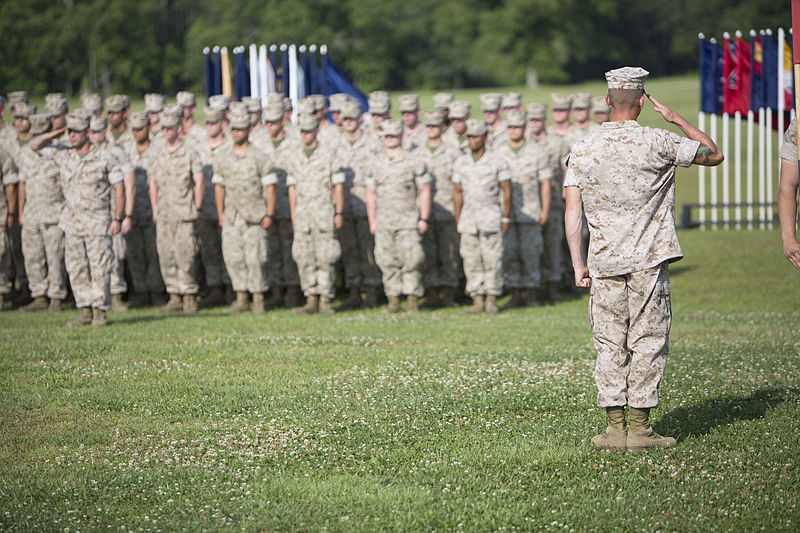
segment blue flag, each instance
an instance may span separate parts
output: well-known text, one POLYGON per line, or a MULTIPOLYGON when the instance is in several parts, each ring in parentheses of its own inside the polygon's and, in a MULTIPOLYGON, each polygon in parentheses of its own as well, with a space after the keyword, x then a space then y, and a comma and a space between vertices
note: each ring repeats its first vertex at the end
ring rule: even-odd
POLYGON ((325 79, 325 95, 328 96, 335 93, 345 93, 350 95, 359 101, 362 110, 366 110, 368 105, 366 96, 327 58, 327 55, 323 55, 323 67, 325 79))
POLYGON ((753 112, 757 113, 759 109, 765 107, 764 83, 763 74, 763 44, 762 37, 755 35, 751 35, 751 67, 750 74, 751 78, 750 83, 750 108, 753 112))
POLYGON ((713 40, 709 41, 700 37, 700 68, 701 84, 700 108, 703 113, 712 114, 721 114, 723 109, 723 86, 722 82, 723 54, 722 50, 713 40))
POLYGON ((244 47, 239 47, 234 49, 234 65, 235 71, 234 84, 236 100, 241 101, 243 97, 249 96, 251 95, 250 84, 250 72, 248 68, 244 47))
POLYGON ((282 84, 282 90, 284 97, 289 97, 289 68, 288 49, 283 46, 281 50, 281 60, 282 70, 281 74, 282 84))
POLYGON ((777 83, 778 79, 778 70, 777 43, 774 39, 771 34, 767 34, 762 37, 762 51, 763 55, 762 68, 762 74, 764 85, 764 103, 766 107, 777 110, 778 104, 778 87, 777 83))

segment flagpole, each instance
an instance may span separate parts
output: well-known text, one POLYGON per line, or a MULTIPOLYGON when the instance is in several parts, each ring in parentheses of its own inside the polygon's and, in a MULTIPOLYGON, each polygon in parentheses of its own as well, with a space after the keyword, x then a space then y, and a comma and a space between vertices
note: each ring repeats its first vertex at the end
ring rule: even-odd
POLYGON ((266 106, 267 102, 267 97, 270 91, 267 81, 267 46, 263 44, 258 47, 257 69, 259 89, 260 93, 259 95, 262 102, 262 106, 266 106))
MULTIPOLYGON (((766 196, 765 201, 767 204, 765 208, 766 213, 762 218, 767 220, 767 228, 772 229, 772 210, 771 206, 772 196, 773 170, 773 156, 772 143, 773 139, 772 122, 772 107, 767 104, 766 111, 766 123, 767 127, 766 138, 766 155, 765 153, 766 165, 765 187, 766 196)), ((770 41, 770 47, 772 44, 772 30, 767 28, 766 34, 770 41)))
MULTIPOLYGON (((712 229, 716 230, 718 222, 718 166, 714 166, 710 168, 710 187, 711 191, 710 195, 711 203, 711 213, 712 229)), ((713 141, 716 143, 718 142, 717 130, 718 121, 715 113, 710 115, 710 135, 713 141)), ((715 38, 711 38, 710 42, 715 45, 717 42, 715 38)))
MULTIPOLYGON (((800 107, 800 79, 800 31, 796 32, 794 30, 795 26, 800 30, 800 0, 792 0, 791 4, 792 24, 792 59, 794 79, 795 95, 794 107, 796 111, 800 107)), ((800 124, 796 123, 796 132, 800 139, 800 124)))
POLYGON ((299 98, 299 92, 297 72, 297 66, 296 45, 293 44, 288 46, 289 80, 289 98, 291 99, 293 111, 292 116, 292 122, 297 124, 297 105, 299 98))
MULTIPOLYGON (((704 231, 705 227, 706 212, 705 199, 706 194, 705 187, 705 165, 698 165, 698 189, 699 217, 700 229, 704 231)), ((703 33, 698 33, 698 42, 700 62, 701 76, 700 102, 698 116, 698 126, 701 131, 706 131, 705 120, 705 114, 703 111, 703 86, 702 81, 703 77, 703 43, 705 38, 703 33)))

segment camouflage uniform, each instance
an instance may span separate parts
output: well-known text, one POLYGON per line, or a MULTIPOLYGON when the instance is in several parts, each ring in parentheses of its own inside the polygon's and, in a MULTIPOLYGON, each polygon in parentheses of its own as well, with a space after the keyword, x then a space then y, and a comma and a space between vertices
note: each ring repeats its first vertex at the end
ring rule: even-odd
POLYGON ((233 144, 231 140, 227 135, 224 141, 219 145, 213 148, 209 146, 207 136, 203 131, 204 136, 201 142, 193 145, 189 143, 198 153, 201 159, 205 186, 204 193, 197 230, 200 260, 202 263, 205 276, 205 282, 208 287, 220 287, 228 283, 229 277, 223 257, 221 231, 219 224, 214 197, 214 186, 212 182, 214 171, 214 162, 216 155, 233 144))
POLYGON ((80 155, 73 149, 61 145, 42 149, 43 157, 53 158, 59 166, 61 183, 65 204, 59 223, 65 234, 65 261, 77 307, 107 310, 109 306, 110 273, 113 254, 108 230, 111 220, 108 207, 113 188, 123 180, 123 174, 116 159, 108 151, 94 145, 86 154, 80 155))
POLYGON ((294 240, 292 248, 292 255, 298 267, 301 289, 306 296, 319 296, 333 298, 335 291, 335 264, 341 256, 341 247, 334 233, 334 206, 332 200, 333 185, 344 183, 344 176, 332 150, 319 144, 310 155, 306 153, 302 145, 296 145, 286 159, 287 185, 295 189, 296 198, 294 218, 294 240))
POLYGON ((194 173, 202 173, 203 167, 198 153, 183 142, 173 151, 168 150, 166 143, 154 143, 150 173, 157 186, 157 202, 155 216, 159 261, 163 279, 170 295, 193 295, 199 292, 195 274, 195 260, 198 250, 195 222, 197 215, 193 190, 194 184, 193 177, 194 173))
POLYGON ((541 260, 543 249, 542 227, 539 222, 542 208, 540 182, 551 179, 552 171, 549 155, 537 146, 526 143, 517 152, 507 143, 497 148, 497 153, 508 162, 512 173, 512 204, 509 229, 503 240, 504 245, 503 266, 507 287, 511 289, 528 289, 539 288, 541 284, 541 260))
POLYGON ((461 236, 460 249, 466 280, 466 290, 473 298, 477 295, 499 296, 502 292, 502 267, 503 241, 501 231, 501 190, 500 182, 512 179, 508 163, 498 155, 488 150, 476 162, 470 153, 463 155, 456 161, 453 174, 453 183, 461 183, 464 201, 458 224, 458 230, 461 236))
POLYGON ((788 128, 784 133, 783 138, 783 142, 779 150, 779 157, 782 159, 797 163, 798 157, 797 138, 796 123, 796 119, 792 119, 788 128))
POLYGON ((265 154, 251 144, 242 155, 235 153, 233 144, 228 144, 225 149, 217 153, 215 159, 213 184, 225 188, 224 217, 222 229, 222 246, 225 263, 232 282, 233 289, 237 292, 263 293, 268 290, 267 269, 267 230, 261 227, 261 222, 267 214, 265 200, 267 187, 276 183, 276 177, 272 170, 272 162, 265 154))
POLYGON ((22 222, 22 247, 32 298, 46 296, 51 299, 62 300, 67 296, 67 284, 64 263, 65 254, 64 243, 64 233, 58 224, 64 205, 64 198, 60 182, 60 172, 57 164, 51 159, 43 157, 26 146, 21 152, 19 177, 21 182, 25 182, 26 198, 22 222))
MULTIPOLYGON (((5 296, 10 292, 11 286, 8 275, 11 260, 10 255, 10 249, 6 227, 6 222, 8 214, 8 205, 5 192, 5 186, 16 184, 19 179, 17 168, 14 161, 4 150, 0 149, 0 222, 0 262, 0 295, 5 296)), ((2 310, 2 305, 0 305, 0 310, 2 310)))
POLYGON ((381 274, 375 259, 375 237, 370 233, 366 207, 366 182, 370 164, 373 158, 383 151, 383 145, 372 136, 362 131, 361 137, 351 144, 343 135, 336 151, 340 158, 345 177, 344 186, 344 208, 343 225, 337 233, 342 249, 342 255, 345 277, 345 286, 352 289, 376 287, 380 284, 381 274))
POLYGON ((156 230, 149 193, 148 170, 152 164, 150 158, 153 151, 153 144, 140 153, 135 142, 127 145, 130 160, 134 170, 136 188, 131 230, 125 235, 128 267, 131 277, 134 292, 142 294, 148 293, 155 294, 163 293, 165 289, 164 283, 160 272, 156 241, 156 230))
POLYGON ((454 189, 452 178, 455 161, 462 155, 461 151, 443 140, 439 146, 432 150, 426 145, 420 148, 418 153, 424 160, 429 171, 433 177, 432 184, 432 192, 431 221, 427 230, 423 235, 423 244, 425 252, 424 275, 424 287, 445 287, 456 288, 459 282, 461 269, 461 260, 459 252, 459 236, 455 221, 453 193, 454 189))
POLYGON ((604 123, 599 132, 575 144, 571 151, 564 185, 579 187, 591 236, 589 247, 588 266, 592 280, 590 306, 590 317, 595 347, 598 353, 595 376, 598 389, 598 406, 605 407, 628 405, 639 409, 657 407, 658 389, 668 355, 668 338, 671 322, 670 287, 667 264, 683 257, 675 232, 674 213, 675 165, 690 167, 700 143, 664 130, 642 127, 634 120, 604 123))
POLYGON ((422 267, 425 259, 421 236, 416 228, 419 218, 417 204, 417 192, 419 187, 432 181, 422 158, 402 151, 398 157, 390 158, 384 153, 375 156, 372 162, 365 187, 375 189, 377 193, 375 248, 375 259, 382 273, 384 290, 387 297, 406 295, 423 296, 422 267))

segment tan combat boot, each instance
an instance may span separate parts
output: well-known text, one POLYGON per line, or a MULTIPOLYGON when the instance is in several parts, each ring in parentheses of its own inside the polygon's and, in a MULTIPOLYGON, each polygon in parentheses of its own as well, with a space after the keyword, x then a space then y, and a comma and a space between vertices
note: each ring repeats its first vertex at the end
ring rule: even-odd
POLYGON ((49 306, 47 298, 44 296, 38 296, 31 302, 26 305, 22 306, 19 310, 23 312, 31 312, 47 310, 49 306))
POLYGON ((496 303, 496 296, 492 295, 487 295, 485 298, 485 310, 487 313, 496 314, 500 311, 496 303))
POLYGON ((401 303, 400 296, 388 296, 388 303, 387 307, 382 312, 389 314, 397 313, 401 311, 401 303))
POLYGON ((281 287, 277 286, 273 286, 271 289, 271 295, 270 299, 265 302, 265 309, 271 309, 280 307, 283 303, 283 291, 281 287))
POLYGON ((442 302, 440 298, 438 290, 435 288, 427 288, 425 294, 425 299, 420 308, 427 309, 434 309, 442 306, 442 302))
POLYGON ((649 424, 649 408, 631 408, 631 414, 630 419, 631 423, 627 433, 627 449, 631 451, 640 451, 651 448, 668 448, 676 445, 676 440, 671 437, 664 437, 656 433, 649 424))
POLYGON ((524 302, 521 289, 513 288, 510 292, 510 298, 503 307, 504 310, 522 307, 524 304, 524 302))
POLYGON ((318 312, 324 314, 333 314, 334 311, 330 304, 330 298, 326 296, 319 296, 318 312))
POLYGON ((183 310, 183 306, 181 296, 177 294, 169 294, 169 300, 166 304, 159 308, 159 312, 166 313, 174 312, 178 312, 183 310))
POLYGON ((96 308, 92 308, 92 315, 91 326, 107 326, 107 320, 106 311, 102 309, 96 308))
POLYGON ((452 308, 457 306, 455 299, 455 288, 449 287, 443 287, 442 293, 441 306, 445 308, 452 308))
POLYGON ((306 299, 306 304, 302 307, 294 310, 293 312, 296 314, 314 314, 318 312, 319 308, 319 299, 318 295, 309 295, 306 299))
POLYGON ((210 288, 207 296, 201 300, 200 307, 205 308, 219 307, 225 304, 225 292, 222 286, 215 286, 210 288))
POLYGON ((377 303, 377 291, 376 287, 365 287, 365 299, 363 303, 363 308, 370 309, 376 307, 377 303))
POLYGON ((284 307, 289 308, 296 308, 299 304, 299 291, 297 286, 292 285, 286 288, 284 303, 284 307))
POLYGON ((419 312, 419 298, 415 295, 408 295, 406 303, 406 312, 411 313, 415 313, 419 312))
POLYGON ((253 298, 252 307, 252 313, 263 313, 265 310, 265 306, 264 293, 253 293, 252 300, 253 298))
POLYGON ((128 311, 128 306, 124 303, 122 298, 122 294, 112 294, 111 297, 111 303, 110 310, 117 312, 124 311, 128 311))
POLYGON ((90 325, 92 322, 93 316, 91 307, 81 307, 80 310, 80 315, 75 319, 71 321, 67 322, 67 326, 71 327, 75 326, 79 326, 90 325))
POLYGON ((479 294, 473 295, 473 304, 471 307, 467 308, 462 311, 463 314, 475 314, 480 313, 484 311, 484 296, 479 294))
POLYGON ((62 300, 53 298, 51 298, 48 307, 48 311, 51 312, 59 312, 62 310, 61 303, 62 305, 62 300))
MULTIPOLYGON (((231 314, 245 312, 250 310, 249 300, 247 291, 240 291, 236 293, 236 298, 234 302, 227 308, 222 311, 225 314, 231 314)), ((262 302, 263 305, 263 299, 262 302)))
POLYGON ((527 307, 535 307, 539 306, 539 295, 540 289, 536 288, 529 288, 526 293, 524 305, 527 307))
POLYGON ((349 310, 360 309, 362 302, 361 296, 360 289, 356 287, 352 287, 348 298, 340 307, 341 310, 349 310))
POLYGON ((183 295, 182 304, 183 312, 188 313, 196 313, 198 310, 198 304, 196 295, 192 294, 183 295))
POLYGON ((597 450, 618 450, 625 449, 627 445, 627 436, 624 406, 606 407, 608 422, 606 432, 595 436, 591 439, 591 443, 597 450))

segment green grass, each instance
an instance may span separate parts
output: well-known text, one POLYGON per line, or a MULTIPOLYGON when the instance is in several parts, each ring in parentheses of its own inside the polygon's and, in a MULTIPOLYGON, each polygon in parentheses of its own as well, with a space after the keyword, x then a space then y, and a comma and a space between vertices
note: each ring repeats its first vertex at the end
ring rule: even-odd
POLYGON ((232 317, 205 310, 195 317, 159 316, 153 309, 111 314, 107 329, 68 329, 62 325, 77 312, 27 315, 14 312, 0 314, 0 530, 88 530, 93 529, 314 531, 743 530, 796 531, 798 526, 798 432, 800 428, 800 345, 796 329, 800 319, 798 274, 781 255, 778 232, 681 232, 686 259, 672 266, 674 322, 671 354, 654 419, 656 430, 679 439, 677 449, 636 454, 599 454, 590 449, 589 438, 604 427, 603 413, 595 407, 592 349, 584 296, 559 304, 486 316, 462 316, 456 309, 390 317, 375 311, 304 317, 282 311, 232 317))

